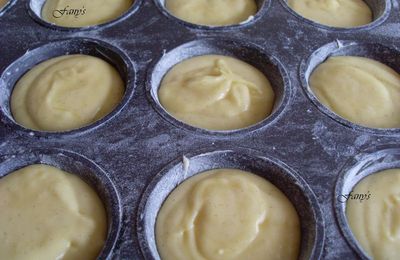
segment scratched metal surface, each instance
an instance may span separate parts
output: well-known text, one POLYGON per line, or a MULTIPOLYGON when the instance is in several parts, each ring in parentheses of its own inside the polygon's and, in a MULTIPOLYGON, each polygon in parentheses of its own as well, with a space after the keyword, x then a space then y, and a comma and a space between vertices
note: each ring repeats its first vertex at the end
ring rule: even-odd
POLYGON ((370 174, 375 169, 398 166, 399 130, 375 130, 356 126, 334 115, 319 104, 307 87, 307 77, 314 67, 330 55, 350 54, 371 57, 385 62, 400 73, 400 31, 399 0, 368 0, 378 19, 373 24, 357 29, 333 29, 318 25, 293 14, 283 0, 259 1, 260 10, 253 20, 239 26, 214 28, 190 25, 175 19, 162 10, 162 3, 151 0, 138 0, 126 16, 106 25, 74 30, 56 27, 43 23, 38 16, 43 1, 15 0, 0 13, 0 74, 0 105, 1 111, 0 138, 0 177, 25 165, 37 162, 48 163, 78 174, 96 189, 106 205, 109 217, 109 238, 99 259, 157 259, 153 225, 159 206, 171 190, 184 179, 203 170, 221 167, 235 167, 252 171, 268 179, 280 188, 295 205, 301 217, 303 237, 301 259, 352 259, 365 258, 349 232, 343 215, 344 207, 334 198, 344 192, 348 192, 360 177, 370 174), (279 99, 272 116, 254 127, 238 131, 218 133, 192 128, 175 120, 160 107, 156 97, 157 83, 169 67, 185 58, 210 52, 230 55, 246 60, 265 72, 272 82, 279 99), (40 61, 66 53, 83 53, 102 57, 116 66, 127 84, 126 94, 121 104, 111 115, 88 127, 65 133, 44 133, 27 130, 13 122, 9 107, 9 97, 15 82, 23 73, 40 61), (182 156, 188 157, 189 163, 182 163, 182 156))

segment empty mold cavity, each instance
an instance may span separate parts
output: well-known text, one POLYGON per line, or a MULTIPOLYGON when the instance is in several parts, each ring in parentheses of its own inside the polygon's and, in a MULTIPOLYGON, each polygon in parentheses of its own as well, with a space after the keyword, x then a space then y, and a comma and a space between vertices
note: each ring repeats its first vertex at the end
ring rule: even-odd
POLYGON ((400 53, 397 49, 383 45, 379 43, 362 42, 354 41, 345 41, 337 40, 323 46, 317 50, 307 59, 303 60, 300 66, 300 76, 305 93, 315 106, 321 111, 328 116, 341 124, 357 130, 371 133, 387 135, 400 133, 400 129, 393 128, 389 129, 371 128, 358 125, 347 120, 339 116, 322 104, 314 94, 309 85, 309 78, 313 71, 322 63, 332 56, 358 56, 372 59, 382 63, 390 67, 399 73, 400 73, 400 53))
MULTIPOLYGON (((364 152, 356 156, 346 163, 340 174, 335 187, 335 194, 334 207, 339 226, 345 238, 354 251, 359 255, 361 259, 370 259, 360 245, 352 233, 351 229, 347 221, 346 212, 346 202, 343 198, 351 193, 355 187, 361 180, 370 175, 376 173, 389 169, 400 168, 400 147, 378 147, 371 151, 364 152)), ((368 203, 364 201, 363 203, 368 203)))
POLYGON ((76 31, 77 30, 82 30, 95 29, 107 27, 111 26, 126 19, 131 15, 137 11, 143 0, 135 0, 130 8, 126 12, 122 14, 118 17, 110 21, 101 24, 82 27, 67 27, 61 26, 51 23, 47 21, 42 18, 42 11, 43 7, 46 2, 52 0, 29 0, 27 3, 28 12, 33 19, 43 25, 49 27, 53 29, 62 30, 68 30, 68 31, 72 30, 76 31))
POLYGON ((194 29, 207 30, 214 30, 212 29, 224 30, 235 29, 252 24, 255 22, 266 13, 271 4, 271 0, 255 0, 258 9, 256 14, 248 18, 248 19, 237 24, 228 25, 220 26, 213 26, 196 24, 185 21, 175 16, 169 12, 165 5, 166 0, 154 0, 156 5, 165 16, 172 20, 187 26, 194 29))
POLYGON ((97 40, 81 38, 61 40, 45 44, 37 48, 28 51, 21 57, 11 64, 2 74, 0 84, 0 105, 1 113, 0 117, 4 124, 8 125, 14 130, 21 130, 29 133, 34 132, 38 135, 77 134, 99 127, 119 113, 128 102, 134 91, 135 74, 134 67, 129 58, 125 53, 115 47, 103 42, 97 40), (97 57, 102 59, 114 66, 116 68, 125 84, 125 93, 119 105, 110 113, 103 118, 87 126, 74 130, 63 132, 48 132, 34 131, 26 128, 20 125, 14 120, 11 112, 10 101, 13 89, 17 81, 28 71, 36 65, 49 59, 64 55, 71 55, 73 54, 83 54, 97 57))
POLYGON ((137 226, 137 230, 142 252, 145 259, 160 259, 156 244, 155 231, 155 224, 158 213, 163 203, 171 192, 180 184, 187 179, 202 172, 214 169, 228 168, 237 169, 253 173, 269 181, 283 192, 295 207, 299 216, 301 223, 301 246, 299 259, 319 259, 323 250, 324 240, 324 224, 319 205, 314 194, 306 182, 296 173, 283 163, 278 160, 271 158, 267 158, 252 150, 244 149, 236 149, 234 150, 224 150, 193 155, 187 155, 187 160, 181 158, 173 162, 159 173, 156 176, 147 188, 141 200, 138 213, 137 226))
POLYGON ((279 0, 285 8, 286 8, 288 12, 295 16, 300 20, 320 28, 337 31, 344 31, 348 32, 360 30, 367 30, 372 28, 381 24, 389 17, 391 9, 391 0, 363 0, 370 8, 372 12, 373 18, 372 22, 368 24, 360 26, 347 28, 333 27, 321 24, 315 21, 309 20, 311 19, 306 18, 299 14, 290 7, 287 0, 279 0))
POLYGON ((148 72, 147 85, 147 93, 154 107, 161 116, 176 126, 199 133, 218 135, 228 135, 234 133, 250 132, 273 122, 283 111, 289 101, 291 89, 290 82, 285 69, 279 60, 265 52, 257 46, 248 43, 227 39, 204 39, 190 42, 182 45, 168 52, 157 60, 148 72), (275 103, 271 114, 266 118, 260 122, 246 128, 236 130, 222 131, 216 131, 197 128, 184 123, 176 119, 165 110, 160 103, 158 95, 158 91, 161 82, 166 73, 173 67, 182 61, 191 58, 203 55, 223 55, 233 57, 243 61, 253 66, 262 72, 270 82, 275 94, 275 103))
POLYGON ((55 149, 38 149, 40 150, 28 151, 20 154, 10 155, 5 155, 0 157, 0 178, 15 171, 34 164, 43 164, 53 166, 67 172, 78 176, 95 190, 102 201, 107 213, 108 231, 107 237, 103 248, 97 259, 106 259, 112 255, 112 252, 119 235, 121 224, 121 208, 119 196, 114 185, 105 172, 93 162, 85 157, 75 153, 63 150, 55 149))

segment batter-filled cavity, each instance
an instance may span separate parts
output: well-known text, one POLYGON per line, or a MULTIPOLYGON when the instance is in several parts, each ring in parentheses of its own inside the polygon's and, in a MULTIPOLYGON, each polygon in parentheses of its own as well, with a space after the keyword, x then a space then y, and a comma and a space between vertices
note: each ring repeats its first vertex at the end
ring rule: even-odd
POLYGON ((389 67, 377 61, 368 58, 345 56, 339 56, 329 58, 315 69, 311 75, 309 82, 310 87, 320 102, 340 116, 356 124, 373 128, 400 128, 400 75, 395 71, 389 67))
POLYGON ((289 5, 295 12, 308 19, 324 25, 335 27, 347 28, 365 25, 373 21, 373 15, 371 9, 363 0, 287 0, 289 5))
POLYGON ((125 90, 125 85, 118 72, 113 66, 99 58, 86 55, 67 55, 48 60, 39 64, 26 73, 17 83, 13 91, 11 98, 11 108, 14 119, 20 124, 30 129, 50 132, 71 130, 86 126, 102 118, 108 114, 118 105, 121 100, 125 90))
POLYGON ((96 25, 106 23, 119 17, 129 9, 133 4, 134 0, 114 0, 110 1, 100 0, 47 0, 44 5, 42 11, 42 18, 48 22, 61 26, 68 27, 82 27, 96 25))
POLYGON ((196 24, 212 26, 220 26, 238 24, 247 20, 257 13, 258 8, 255 0, 182 0, 165 0, 165 6, 171 14, 185 21, 196 24))
POLYGON ((51 166, 43 165, 32 165, 16 171, 0 179, 0 259, 62 259, 66 260, 85 259, 96 259, 103 247, 107 234, 107 221, 105 209, 100 199, 94 190, 78 177, 51 166))
POLYGON ((233 169, 219 169, 201 173, 187 180, 177 187, 167 198, 159 212, 156 222, 156 238, 159 254, 163 260, 201 260, 205 259, 214 260, 228 259, 233 260, 250 259, 254 260, 297 259, 299 254, 300 240, 300 222, 296 211, 292 204, 280 190, 264 179, 251 173, 233 169))
POLYGON ((158 94, 161 105, 173 116, 177 119, 193 126, 211 130, 233 130, 248 127, 262 121, 270 115, 274 106, 275 95, 270 83, 263 73, 254 67, 240 60, 231 57, 216 55, 204 55, 185 60, 174 67, 166 74, 161 83, 158 94))
POLYGON ((370 175, 359 182, 352 192, 354 196, 358 194, 369 194, 368 200, 361 201, 349 199, 347 203, 346 212, 349 224, 353 233, 360 244, 370 257, 376 260, 397 260, 400 254, 400 169, 390 169, 370 175))

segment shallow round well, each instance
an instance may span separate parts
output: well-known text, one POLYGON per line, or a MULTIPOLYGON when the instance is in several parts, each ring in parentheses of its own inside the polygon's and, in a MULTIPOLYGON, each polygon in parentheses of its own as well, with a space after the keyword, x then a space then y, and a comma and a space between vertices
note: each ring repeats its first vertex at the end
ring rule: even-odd
POLYGON ((155 224, 158 213, 163 203, 167 197, 180 183, 193 176, 202 172, 214 169, 227 168, 237 169, 250 172, 258 175, 269 181, 281 190, 287 197, 295 207, 301 221, 301 247, 299 259, 319 259, 323 250, 324 238, 324 223, 319 205, 314 194, 304 180, 296 173, 283 163, 273 158, 268 158, 261 155, 255 151, 247 149, 236 149, 234 150, 225 150, 187 155, 187 159, 180 158, 169 165, 158 174, 156 176, 147 188, 141 200, 138 211, 137 226, 137 230, 142 252, 145 259, 160 259, 157 249, 155 237, 155 224))
POLYGON ((267 53, 257 46, 252 44, 230 39, 225 39, 205 38, 207 39, 198 40, 186 43, 170 51, 163 55, 153 64, 148 72, 147 83, 147 94, 153 106, 160 115, 165 119, 176 126, 196 133, 217 136, 228 136, 234 134, 250 132, 270 124, 281 114, 288 103, 290 99, 291 88, 289 78, 284 67, 279 60, 267 53), (275 93, 275 104, 272 112, 267 118, 260 122, 246 128, 236 130, 224 131, 214 131, 194 127, 184 123, 176 119, 165 110, 160 103, 158 95, 158 91, 161 82, 166 73, 173 67, 182 61, 193 57, 205 55, 211 55, 209 54, 230 56, 243 61, 253 66, 262 72, 268 78, 275 93))
POLYGON ((43 25, 52 29, 58 30, 69 31, 77 31, 92 30, 109 27, 126 19, 136 12, 139 8, 143 1, 144 0, 135 0, 131 7, 124 13, 120 16, 115 19, 105 23, 97 25, 81 27, 67 27, 61 26, 51 23, 47 21, 42 18, 42 11, 43 7, 46 2, 52 0, 28 0, 27 3, 27 8, 30 15, 35 21, 43 25))
POLYGON ((352 233, 351 229, 347 221, 346 212, 346 205, 347 200, 343 199, 352 192, 354 188, 361 180, 370 175, 387 169, 400 168, 400 146, 387 146, 385 147, 379 147, 363 152, 347 162, 341 171, 336 184, 335 193, 334 208, 339 226, 346 240, 356 253, 363 259, 370 259, 360 245, 352 233))
POLYGON ((0 156, 0 178, 15 171, 30 165, 37 164, 43 164, 53 166, 70 173, 78 176, 88 184, 96 191, 103 203, 107 212, 108 230, 108 234, 103 248, 98 259, 106 259, 111 256, 114 247, 119 235, 121 224, 121 220, 122 214, 119 196, 114 185, 105 172, 93 162, 85 157, 76 153, 59 149, 39 149, 32 151, 25 151, 19 154, 5 155, 0 156))
POLYGON ((165 6, 165 0, 153 0, 163 15, 176 22, 184 25, 188 27, 193 29, 204 30, 233 30, 248 26, 255 23, 257 20, 266 14, 271 4, 271 0, 256 0, 256 2, 258 9, 257 13, 253 16, 246 20, 238 24, 235 24, 223 26, 212 26, 196 24, 189 22, 183 20, 171 14, 165 6))
POLYGON ((385 135, 400 134, 400 129, 393 128, 391 129, 372 128, 361 126, 347 120, 341 117, 322 104, 314 94, 309 85, 309 79, 313 71, 322 63, 332 56, 358 56, 372 59, 387 65, 399 73, 400 73, 400 53, 397 49, 377 43, 354 41, 347 41, 337 40, 337 41, 329 43, 321 47, 312 53, 311 56, 302 61, 300 67, 300 77, 303 89, 305 93, 311 101, 319 110, 332 119, 345 126, 361 131, 376 134, 385 135))
POLYGON ((123 109, 130 99, 134 92, 135 76, 134 66, 127 55, 117 48, 107 43, 98 40, 82 38, 69 39, 56 41, 42 45, 29 51, 10 65, 2 74, 0 84, 0 107, 1 111, 0 118, 3 123, 16 131, 38 136, 70 135, 83 133, 95 129, 99 127, 111 119, 123 109), (17 123, 12 116, 10 102, 13 89, 17 81, 28 71, 36 65, 51 58, 72 54, 82 54, 94 56, 103 59, 115 67, 120 74, 125 84, 125 93, 120 103, 112 112, 101 119, 87 126, 74 130, 62 132, 51 132, 35 131, 26 128, 17 123))
POLYGON ((304 17, 292 9, 288 4, 288 0, 280 0, 281 4, 285 7, 285 9, 299 20, 306 23, 310 24, 316 27, 321 28, 332 31, 349 33, 366 30, 372 29, 377 26, 381 24, 389 17, 391 10, 392 5, 390 0, 364 0, 371 10, 373 15, 373 20, 371 23, 364 25, 355 27, 345 28, 327 26, 311 20, 304 17))

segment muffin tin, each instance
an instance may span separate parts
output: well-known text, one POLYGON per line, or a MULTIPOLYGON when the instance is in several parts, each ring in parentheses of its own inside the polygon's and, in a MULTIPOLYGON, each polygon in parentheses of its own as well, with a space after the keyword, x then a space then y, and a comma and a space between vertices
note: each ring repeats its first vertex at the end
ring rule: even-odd
POLYGON ((295 206, 301 218, 302 238, 300 259, 357 259, 366 257, 351 234, 344 215, 344 204, 336 198, 349 191, 360 178, 378 169, 399 167, 399 129, 371 129, 355 125, 337 116, 321 105, 308 88, 308 77, 314 68, 330 55, 360 55, 381 60, 400 73, 400 21, 398 0, 366 0, 374 11, 375 21, 368 25, 351 29, 332 28, 316 24, 293 13, 284 0, 258 0, 259 11, 254 17, 239 25, 213 27, 193 25, 171 16, 164 8, 162 0, 137 0, 130 10, 120 18, 102 25, 82 28, 64 28, 46 23, 40 19, 40 9, 44 1, 12 0, 0 13, 1 38, 0 61, 0 177, 31 163, 46 163, 76 174, 93 186, 103 200, 109 216, 109 232, 106 245, 98 259, 159 259, 154 238, 154 224, 160 205, 171 190, 184 180, 201 171, 224 167, 232 167, 253 172, 267 179, 282 190, 295 206), (157 96, 157 86, 167 70, 184 59, 203 54, 223 54, 239 58, 255 66, 268 76, 277 95, 277 99, 272 116, 251 127, 234 131, 209 131, 189 126, 173 118, 160 106, 157 96), (116 67, 126 84, 126 93, 120 105, 108 116, 89 126, 63 133, 47 133, 25 129, 14 121, 10 112, 9 99, 13 86, 20 76, 37 63, 56 56, 77 53, 90 54, 104 59, 116 67))

